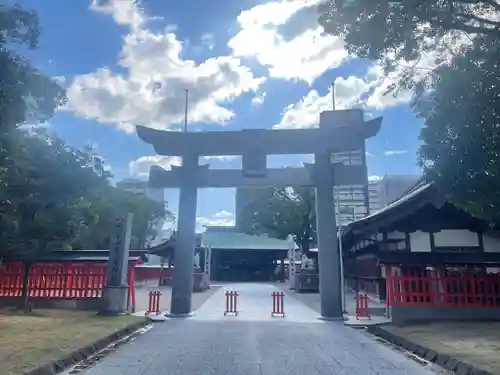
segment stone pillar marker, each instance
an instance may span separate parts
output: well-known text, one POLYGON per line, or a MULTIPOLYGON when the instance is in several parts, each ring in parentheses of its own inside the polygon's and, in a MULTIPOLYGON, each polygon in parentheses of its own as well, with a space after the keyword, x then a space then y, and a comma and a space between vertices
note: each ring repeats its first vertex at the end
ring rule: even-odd
POLYGON ((128 266, 133 214, 128 214, 124 217, 118 217, 116 220, 116 233, 112 242, 109 256, 107 272, 106 286, 103 292, 101 310, 98 314, 105 315, 121 315, 128 312, 128 294, 129 288, 127 280, 128 266))
POLYGON ((205 258, 204 271, 207 275, 209 283, 210 282, 211 270, 211 248, 210 246, 205 248, 205 258))
POLYGON ((179 198, 177 240, 177 244, 175 252, 174 265, 171 306, 168 316, 173 317, 187 317, 191 316, 191 301, 193 285, 194 253, 196 245, 196 223, 197 197, 196 172, 198 169, 198 155, 194 154, 189 154, 182 157, 182 166, 178 168, 181 175, 181 184, 179 198))
POLYGON ((288 281, 289 287, 292 291, 295 287, 295 266, 296 268, 295 259, 295 243, 292 235, 289 235, 287 238, 288 241, 290 241, 290 247, 288 251, 288 259, 289 263, 288 268, 289 279, 288 281))
POLYGON ((335 204, 333 194, 334 178, 332 165, 331 161, 332 155, 330 151, 325 150, 320 152, 315 153, 315 164, 311 166, 312 178, 315 183, 315 200, 317 233, 318 253, 319 285, 321 306, 321 317, 327 320, 339 320, 343 319, 342 300, 340 270, 340 257, 338 249, 336 225, 335 204))

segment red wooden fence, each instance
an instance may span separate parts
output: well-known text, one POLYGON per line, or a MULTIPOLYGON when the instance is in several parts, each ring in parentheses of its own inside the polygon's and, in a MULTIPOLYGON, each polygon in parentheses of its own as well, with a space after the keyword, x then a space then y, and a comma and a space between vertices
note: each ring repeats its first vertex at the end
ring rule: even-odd
POLYGON ((500 308, 500 274, 477 275, 457 274, 443 276, 436 273, 431 275, 415 275, 409 276, 391 275, 387 275, 387 304, 390 306, 415 306, 438 307, 469 307, 473 308, 482 307, 500 308))
MULTIPOLYGON (((40 263, 33 265, 30 269, 28 281, 28 294, 30 298, 61 300, 82 300, 97 299, 101 297, 105 285, 107 269, 107 264, 103 263, 40 263)), ((24 265, 20 263, 9 262, 4 264, 0 268, 0 297, 20 297, 22 294, 22 281, 24 270, 24 265)), ((134 281, 132 267, 129 267, 129 284, 131 287, 130 295, 133 305, 135 302, 133 287, 134 281)))

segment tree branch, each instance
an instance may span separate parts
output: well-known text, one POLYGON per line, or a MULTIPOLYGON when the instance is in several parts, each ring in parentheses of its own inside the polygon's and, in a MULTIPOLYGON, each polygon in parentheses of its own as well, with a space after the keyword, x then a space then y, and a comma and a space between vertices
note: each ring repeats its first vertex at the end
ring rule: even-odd
MULTIPOLYGON (((480 17, 473 14, 457 13, 455 13, 455 16, 464 20, 462 21, 465 22, 473 20, 480 23, 490 25, 495 27, 499 27, 500 26, 500 22, 498 21, 490 20, 483 18, 480 17)), ((491 29, 485 26, 484 26, 485 29, 491 29)))

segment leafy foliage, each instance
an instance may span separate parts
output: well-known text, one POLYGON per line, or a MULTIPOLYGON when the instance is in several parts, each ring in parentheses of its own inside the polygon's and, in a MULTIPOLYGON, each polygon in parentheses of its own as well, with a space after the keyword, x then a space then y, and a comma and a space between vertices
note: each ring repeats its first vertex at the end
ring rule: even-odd
POLYGON ((40 71, 31 65, 27 59, 18 53, 24 48, 35 49, 38 44, 38 38, 40 33, 38 17, 35 13, 23 9, 16 5, 14 6, 0 5, 0 198, 5 184, 4 174, 9 167, 13 167, 12 160, 8 157, 19 145, 18 126, 25 123, 35 124, 46 121, 52 116, 56 108, 66 102, 65 91, 40 71))
POLYGON ((347 50, 356 57, 381 61, 386 74, 396 71, 400 73, 400 82, 389 87, 389 91, 399 88, 423 89, 418 86, 424 84, 422 71, 440 64, 446 59, 462 53, 456 46, 458 41, 465 38, 470 39, 475 35, 500 37, 500 20, 495 16, 500 10, 500 4, 495 0, 480 0, 476 1, 464 0, 431 1, 413 0, 390 1, 385 0, 330 0, 320 5, 320 23, 328 33, 344 37, 347 50))
POLYGON ((420 162, 426 169, 430 177, 437 182, 453 201, 473 214, 483 217, 498 224, 500 220, 500 70, 498 63, 500 56, 500 41, 496 38, 487 36, 476 39, 474 43, 464 54, 453 59, 452 64, 438 68, 435 73, 432 91, 424 98, 414 103, 417 114, 426 120, 420 137, 424 142, 420 149, 420 162))
POLYGON ((144 196, 139 196, 133 193, 121 190, 112 186, 106 186, 101 190, 99 195, 94 198, 91 205, 85 213, 86 225, 79 238, 75 246, 77 248, 90 249, 88 248, 105 249, 109 248, 114 225, 116 217, 128 213, 134 213, 131 243, 131 248, 142 248, 147 247, 156 234, 159 226, 166 220, 170 221, 174 220, 172 213, 168 211, 166 204, 162 204, 144 196))
POLYGON ((110 174, 104 166, 102 160, 86 150, 75 150, 54 136, 42 131, 22 136, 22 146, 13 157, 16 167, 7 169, 7 199, 0 204, 0 248, 29 255, 49 250, 79 248, 107 249, 110 245, 110 237, 114 234, 115 217, 129 212, 134 214, 132 246, 139 248, 146 246, 154 232, 155 226, 166 217, 172 217, 164 205, 151 199, 121 190, 110 185, 109 180, 110 174))
POLYGON ((111 174, 106 169, 102 159, 96 156, 88 149, 78 150, 69 146, 57 137, 35 126, 50 119, 57 107, 65 103, 65 90, 29 63, 21 54, 23 48, 32 49, 37 47, 40 30, 37 15, 18 6, 0 5, 0 256, 16 253, 32 259, 42 252, 52 250, 83 248, 104 249, 109 248, 110 237, 114 230, 115 216, 130 212, 134 215, 134 220, 132 245, 138 248, 146 246, 157 226, 166 218, 173 219, 165 204, 112 187, 110 183, 111 174))
POLYGON ((359 57, 378 61, 383 67, 386 74, 396 73, 399 79, 394 80, 388 91, 403 89, 412 90, 414 95, 411 105, 417 115, 425 121, 420 137, 423 142, 419 151, 419 160, 430 179, 435 181, 453 202, 475 215, 482 217, 498 225, 500 218, 500 175, 499 160, 500 146, 499 89, 500 71, 499 67, 500 5, 499 0, 481 0, 477 1, 461 0, 434 1, 406 0, 392 2, 385 0, 345 0, 341 1, 331 1, 320 6, 321 15, 320 22, 328 33, 344 37, 346 46, 350 53, 359 57))
POLYGON ((295 236, 297 242, 303 251, 308 252, 311 244, 316 242, 316 224, 314 192, 312 189, 302 188, 284 188, 280 189, 272 188, 264 189, 247 189, 243 205, 239 214, 241 217, 241 231, 251 234, 267 234, 272 237, 286 239, 290 234, 295 236))

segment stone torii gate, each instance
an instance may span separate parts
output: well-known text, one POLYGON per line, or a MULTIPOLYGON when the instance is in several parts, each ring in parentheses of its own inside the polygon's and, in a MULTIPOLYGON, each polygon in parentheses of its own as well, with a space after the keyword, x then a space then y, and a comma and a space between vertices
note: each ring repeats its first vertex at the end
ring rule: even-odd
POLYGON ((343 319, 341 295, 340 258, 338 249, 333 185, 367 185, 366 161, 364 156, 365 140, 377 134, 380 128, 382 117, 364 122, 362 110, 337 110, 321 112, 319 128, 283 130, 256 129, 235 131, 195 132, 177 132, 161 131, 139 126, 136 131, 142 140, 152 145, 159 155, 182 157, 182 166, 167 171, 157 166, 151 167, 149 183, 152 188, 180 188, 178 218, 177 244, 170 316, 176 317, 191 316, 192 279, 196 229, 197 188, 218 187, 265 187, 308 186, 315 187, 320 295, 321 301, 321 316, 326 319, 343 319), (269 154, 315 154, 315 163, 306 163, 304 168, 267 169, 266 159, 269 154), (243 168, 239 170, 210 170, 208 165, 199 165, 199 156, 241 155, 243 168), (356 165, 332 164, 332 152, 363 151, 363 163, 356 165))

